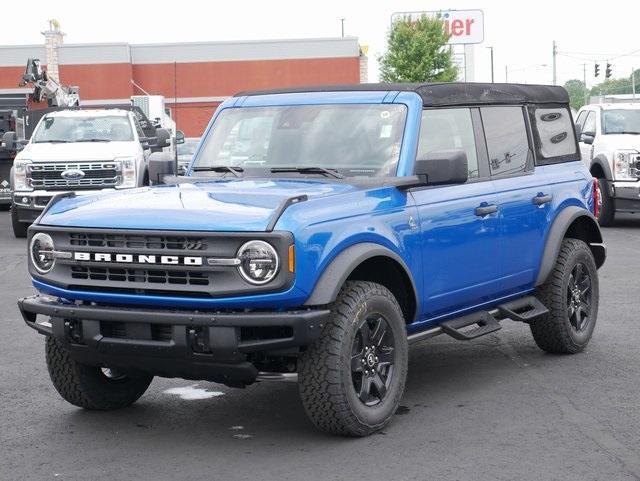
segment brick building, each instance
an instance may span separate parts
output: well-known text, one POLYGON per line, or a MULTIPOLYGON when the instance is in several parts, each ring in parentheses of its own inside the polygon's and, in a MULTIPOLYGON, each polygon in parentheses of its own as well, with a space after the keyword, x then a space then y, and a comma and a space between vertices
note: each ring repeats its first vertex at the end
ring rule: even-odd
MULTIPOLYGON (((163 95, 179 128, 189 136, 197 136, 201 134, 216 106, 227 97, 239 91, 311 84, 357 83, 361 81, 362 65, 366 76, 366 57, 362 56, 356 37, 313 39, 151 44, 112 43, 108 44, 66 44, 59 48, 59 71, 62 84, 80 86, 81 105, 127 103, 132 95, 148 94, 163 95)), ((0 46, 0 96, 26 97, 30 90, 17 87, 29 57, 41 58, 43 65, 46 61, 45 46, 29 45, 25 46, 0 46)))

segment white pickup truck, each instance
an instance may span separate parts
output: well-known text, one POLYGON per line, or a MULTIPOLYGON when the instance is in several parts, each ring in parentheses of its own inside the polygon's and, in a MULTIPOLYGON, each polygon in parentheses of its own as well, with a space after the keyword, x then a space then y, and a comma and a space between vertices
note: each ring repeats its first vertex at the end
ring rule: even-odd
POLYGON ((124 189, 148 185, 148 161, 151 151, 170 146, 170 133, 165 129, 156 129, 156 138, 147 138, 133 112, 128 110, 115 108, 95 110, 63 110, 51 112, 42 117, 29 141, 15 157, 11 178, 12 196, 11 214, 13 230, 16 237, 25 237, 29 226, 39 215, 53 196, 65 192, 74 192, 80 195, 115 189, 124 189))
POLYGON ((579 141, 582 158, 593 176, 599 179, 602 203, 598 218, 600 225, 608 226, 613 223, 616 212, 640 212, 640 104, 611 103, 587 105, 581 108, 576 119, 576 127, 580 133, 579 141))

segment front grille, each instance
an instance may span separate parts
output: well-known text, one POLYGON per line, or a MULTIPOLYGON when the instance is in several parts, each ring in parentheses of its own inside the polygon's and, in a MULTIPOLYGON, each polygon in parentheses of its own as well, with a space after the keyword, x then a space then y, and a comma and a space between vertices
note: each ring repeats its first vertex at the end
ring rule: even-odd
POLYGON ((188 271, 178 271, 158 269, 144 269, 100 267, 71 266, 71 275, 72 279, 103 281, 137 283, 166 284, 200 286, 208 286, 210 282, 206 272, 188 271))
POLYGON ((152 235, 118 234, 105 234, 69 233, 69 245, 83 247, 105 247, 114 248, 172 250, 207 250, 207 243, 205 239, 201 237, 173 236, 161 235, 156 236, 152 235))
POLYGON ((72 188, 76 189, 81 188, 112 187, 117 186, 121 179, 115 163, 111 162, 81 162, 77 163, 51 163, 33 164, 30 168, 30 182, 32 187, 55 190, 57 189, 72 188), (85 175, 80 179, 65 179, 60 175, 67 170, 81 170, 85 175))

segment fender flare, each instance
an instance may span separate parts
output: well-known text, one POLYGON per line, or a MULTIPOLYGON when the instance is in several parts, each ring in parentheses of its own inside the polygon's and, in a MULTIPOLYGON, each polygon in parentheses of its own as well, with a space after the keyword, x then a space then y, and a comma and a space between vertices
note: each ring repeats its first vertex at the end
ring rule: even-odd
POLYGON ((613 180, 611 168, 608 160, 601 155, 596 156, 598 157, 593 158, 591 162, 590 169, 595 165, 597 165, 601 167, 605 174, 605 179, 609 181, 613 180))
POLYGON ((538 286, 544 283, 551 272, 556 262, 561 247, 562 241, 573 222, 580 218, 588 219, 587 221, 591 232, 589 240, 585 240, 592 251, 598 268, 602 266, 606 257, 606 247, 603 242, 601 231, 596 219, 591 213, 582 208, 575 206, 568 206, 561 211, 556 217, 550 229, 545 245, 535 285, 538 286))
POLYGON ((399 255, 387 248, 379 244, 368 242, 353 245, 340 252, 330 263, 324 270, 317 281, 313 290, 304 305, 323 305, 332 303, 337 297, 341 288, 351 273, 363 262, 374 257, 387 257, 398 263, 404 271, 411 283, 414 297, 418 302, 418 296, 414 280, 408 267, 399 255))

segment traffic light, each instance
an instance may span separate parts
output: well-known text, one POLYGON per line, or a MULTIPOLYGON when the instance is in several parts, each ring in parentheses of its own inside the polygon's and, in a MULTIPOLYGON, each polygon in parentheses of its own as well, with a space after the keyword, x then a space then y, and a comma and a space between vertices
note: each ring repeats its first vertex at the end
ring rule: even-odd
POLYGON ((611 77, 612 73, 612 65, 608 63, 606 65, 605 78, 608 79, 611 77))
POLYGON ((596 63, 594 67, 594 77, 598 77, 599 75, 599 70, 600 68, 599 64, 596 63))

